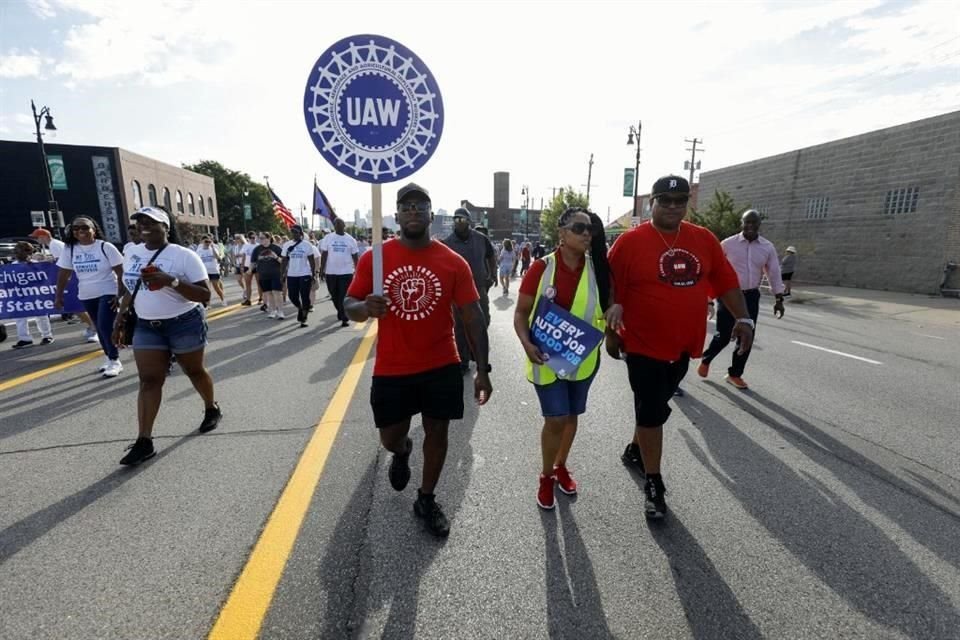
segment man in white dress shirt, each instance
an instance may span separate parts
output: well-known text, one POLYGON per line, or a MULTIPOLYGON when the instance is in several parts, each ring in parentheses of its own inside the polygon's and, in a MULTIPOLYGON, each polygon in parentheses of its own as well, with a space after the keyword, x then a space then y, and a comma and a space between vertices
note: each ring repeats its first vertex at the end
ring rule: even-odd
MULTIPOLYGON (((780 264, 775 247, 771 242, 759 235, 761 220, 760 214, 753 209, 745 211, 741 218, 741 232, 722 241, 721 245, 728 260, 736 272, 746 301, 750 317, 756 324, 759 311, 760 283, 765 271, 776 300, 773 309, 776 317, 782 318, 784 312, 783 299, 784 285, 781 277, 780 264)), ((711 361, 730 343, 735 319, 721 303, 716 315, 716 331, 709 346, 705 352, 697 371, 700 377, 707 377, 711 361)), ((729 384, 744 390, 749 387, 742 377, 751 350, 740 353, 736 348, 733 353, 732 364, 725 379, 729 384)))

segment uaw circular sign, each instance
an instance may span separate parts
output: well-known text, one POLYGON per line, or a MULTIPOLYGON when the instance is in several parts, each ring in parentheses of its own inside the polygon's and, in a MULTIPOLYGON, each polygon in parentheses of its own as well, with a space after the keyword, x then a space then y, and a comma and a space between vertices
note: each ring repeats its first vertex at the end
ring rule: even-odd
POLYGON ((340 172, 352 178, 371 183, 384 183, 400 180, 414 173, 426 163, 435 151, 443 130, 443 105, 439 87, 426 65, 411 51, 399 43, 379 35, 357 35, 340 40, 325 51, 316 62, 308 78, 304 98, 304 115, 311 139, 324 158, 340 172))

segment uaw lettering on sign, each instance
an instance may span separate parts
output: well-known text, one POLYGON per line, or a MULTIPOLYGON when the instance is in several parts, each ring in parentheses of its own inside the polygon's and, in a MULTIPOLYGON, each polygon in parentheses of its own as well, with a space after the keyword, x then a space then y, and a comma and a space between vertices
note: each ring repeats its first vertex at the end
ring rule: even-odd
POLYGON ((92 160, 104 233, 110 242, 118 242, 122 241, 121 228, 116 199, 114 191, 110 161, 108 157, 102 156, 93 156, 92 160))
POLYGON ((541 298, 530 330, 534 342, 542 352, 550 356, 546 364, 560 377, 565 377, 580 365, 589 353, 599 345, 604 335, 593 326, 574 316, 561 307, 541 298))
POLYGON ((64 292, 64 305, 62 309, 55 309, 54 305, 58 268, 53 262, 12 264, 0 266, 0 319, 42 316, 57 313, 74 313, 83 311, 83 306, 77 296, 77 277, 72 275, 64 292))

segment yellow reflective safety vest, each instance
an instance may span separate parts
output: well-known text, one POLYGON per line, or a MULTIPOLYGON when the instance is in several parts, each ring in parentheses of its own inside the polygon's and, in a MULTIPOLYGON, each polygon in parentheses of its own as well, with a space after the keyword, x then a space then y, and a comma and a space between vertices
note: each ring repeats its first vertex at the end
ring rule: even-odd
MULTIPOLYGON (((585 263, 570 311, 571 314, 589 323, 602 332, 605 330, 605 322, 602 308, 599 299, 599 291, 592 263, 588 254, 585 258, 585 263)), ((558 258, 556 252, 544 256, 546 267, 541 277, 532 309, 528 321, 528 326, 532 327, 537 306, 546 288, 554 286, 558 258)), ((594 373, 598 362, 600 345, 588 354, 574 370, 563 379, 573 381, 584 380, 594 373)), ((526 358, 527 379, 537 385, 548 385, 557 380, 557 376, 553 370, 545 365, 536 365, 526 358)))

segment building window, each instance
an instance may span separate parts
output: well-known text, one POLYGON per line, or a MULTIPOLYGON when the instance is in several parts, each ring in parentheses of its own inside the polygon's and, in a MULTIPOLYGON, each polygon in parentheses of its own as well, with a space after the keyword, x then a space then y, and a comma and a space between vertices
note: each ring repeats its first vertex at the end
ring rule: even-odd
POLYGON ((205 212, 205 204, 202 195, 198 195, 199 214, 201 217, 205 217, 206 213, 205 212))
POLYGON ((176 203, 177 213, 181 214, 184 212, 182 192, 178 189, 176 192, 176 203))
POLYGON ((172 211, 171 200, 171 195, 169 189, 164 186, 162 191, 163 197, 163 205, 168 213, 172 211))
POLYGON ((919 187, 909 187, 887 191, 884 209, 884 213, 888 215, 907 213, 911 213, 916 212, 919 198, 919 187))
POLYGON ((157 198, 157 194, 156 187, 152 184, 148 184, 148 201, 150 206, 157 206, 158 202, 157 198))
POLYGON ((829 211, 830 200, 829 197, 821 197, 808 198, 805 213, 805 218, 810 219, 821 219, 826 218, 829 211))
POLYGON ((208 210, 211 217, 214 217, 214 206, 212 198, 208 196, 207 202, 208 206, 208 210))
POLYGON ((143 207, 142 194, 140 185, 137 180, 132 180, 132 187, 134 206, 135 209, 139 209, 143 207))
POLYGON ((193 194, 188 192, 187 197, 188 195, 188 211, 191 216, 195 216, 196 214, 194 197, 193 194))

